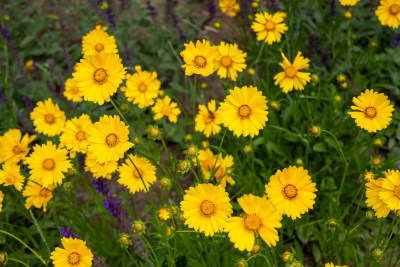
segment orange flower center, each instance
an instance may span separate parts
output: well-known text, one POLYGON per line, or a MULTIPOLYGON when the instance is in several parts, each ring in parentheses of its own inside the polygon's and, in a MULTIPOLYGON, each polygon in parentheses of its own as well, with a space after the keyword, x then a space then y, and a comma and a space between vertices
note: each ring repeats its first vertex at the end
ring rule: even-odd
POLYGON ((196 56, 194 60, 194 66, 197 68, 205 68, 206 64, 207 66, 207 61, 205 57, 201 56, 196 56))
POLYGON ((40 197, 45 198, 49 197, 51 193, 48 189, 44 188, 39 192, 40 197))
POLYGON ((6 185, 7 184, 14 184, 16 181, 16 177, 13 175, 7 175, 5 178, 6 185))
POLYGON ((373 119, 376 115, 376 109, 374 107, 370 106, 371 107, 367 107, 364 112, 366 117, 370 119, 373 119))
POLYGON ((77 140, 81 141, 86 139, 86 135, 84 131, 78 131, 75 136, 77 140))
POLYGON ((227 68, 231 66, 232 65, 232 61, 231 57, 227 56, 223 56, 220 61, 220 64, 225 67, 227 68))
POLYGON ((99 69, 96 69, 93 76, 95 83, 101 85, 107 82, 108 78, 108 75, 106 70, 102 68, 97 68, 99 69))
POLYGON ((286 67, 284 71, 286 76, 287 77, 291 78, 295 77, 297 73, 297 69, 292 66, 287 66, 289 67, 286 67))
POLYGON ((95 46, 95 48, 96 52, 100 52, 104 49, 104 45, 101 43, 97 43, 95 46))
POLYGON ((46 114, 44 117, 45 121, 50 124, 54 123, 55 121, 55 119, 53 115, 51 114, 46 114))
POLYGON ((379 166, 381 163, 381 159, 379 158, 373 158, 372 163, 374 164, 372 165, 379 166))
POLYGON ((265 25, 265 29, 268 31, 273 31, 275 28, 275 23, 272 21, 270 20, 266 22, 265 25))
POLYGON ((23 152, 23 148, 22 150, 18 145, 13 148, 13 153, 15 154, 19 154, 23 152))
POLYGON ((44 169, 49 170, 49 171, 54 169, 55 167, 55 161, 52 159, 46 159, 44 160, 42 165, 44 169))
POLYGON ((214 113, 210 112, 206 113, 204 116, 204 120, 205 124, 209 124, 213 122, 215 119, 214 113))
POLYGON ((107 144, 109 148, 114 147, 118 144, 118 136, 116 134, 112 133, 110 134, 108 134, 106 138, 106 144, 107 144))
POLYGON ((390 13, 393 15, 397 15, 400 11, 400 6, 397 4, 392 4, 389 8, 390 13))
POLYGON ((161 112, 164 116, 168 116, 170 115, 172 111, 170 106, 169 105, 165 105, 164 107, 163 105, 161 112))
POLYGON ((241 105, 238 110, 238 113, 241 119, 248 119, 250 116, 252 110, 251 109, 248 105, 244 104, 246 105, 241 105))
POLYGON ((68 257, 68 263, 72 265, 76 265, 79 264, 80 260, 80 255, 78 253, 74 252, 73 252, 69 254, 68 257))
POLYGON ((79 88, 76 86, 72 86, 70 89, 70 93, 75 95, 79 93, 79 88))
POLYGON ((254 214, 246 214, 244 217, 244 224, 246 229, 253 232, 257 232, 262 225, 262 223, 261 219, 258 215, 254 214))
POLYGON ((212 202, 208 200, 204 200, 201 204, 200 206, 200 210, 202 214, 206 216, 210 216, 214 214, 215 212, 215 204, 212 202))
POLYGON ((394 196, 395 196, 400 199, 400 185, 397 185, 394 189, 394 196))
POLYGON ((143 173, 144 173, 142 169, 138 168, 137 171, 135 167, 133 171, 133 176, 137 179, 141 179, 141 176, 143 179, 143 173))
POLYGON ((144 83, 140 83, 138 87, 138 89, 140 92, 144 92, 147 91, 147 87, 144 83))
POLYGON ((296 197, 298 189, 297 191, 297 189, 294 185, 290 184, 289 184, 284 187, 284 195, 286 199, 291 199, 295 197, 296 197))

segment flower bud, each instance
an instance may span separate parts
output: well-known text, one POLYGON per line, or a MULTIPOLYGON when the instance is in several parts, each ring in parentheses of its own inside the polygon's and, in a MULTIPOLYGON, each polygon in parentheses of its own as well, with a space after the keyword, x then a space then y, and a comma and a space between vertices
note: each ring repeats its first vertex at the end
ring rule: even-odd
POLYGON ((255 72, 254 68, 250 68, 247 70, 247 74, 252 77, 255 76, 256 72, 255 72))
POLYGON ((375 157, 372 159, 372 163, 374 166, 378 166, 381 165, 382 161, 381 158, 377 157, 375 157))
POLYGON ((207 82, 201 82, 200 85, 200 89, 204 90, 208 89, 208 85, 207 82))
POLYGON ((176 215, 178 212, 178 208, 175 206, 171 206, 170 209, 172 211, 173 215, 176 215))
POLYGON ((382 140, 378 138, 378 140, 377 138, 374 142, 374 146, 377 147, 382 147, 383 145, 383 144, 382 140))
POLYGON ((201 144, 201 148, 205 150, 208 146, 208 142, 206 141, 202 141, 201 144))
POLYGON ((285 262, 285 263, 289 261, 292 256, 292 253, 288 251, 287 251, 283 253, 281 257, 283 262, 285 262))
POLYGON ((252 146, 248 145, 247 144, 244 148, 244 153, 248 154, 252 152, 253 151, 252 146))
POLYGON ((270 106, 272 110, 278 111, 280 108, 280 106, 278 102, 274 101, 272 102, 271 102, 270 106))
POLYGON ((342 97, 340 95, 336 95, 334 99, 336 101, 334 102, 340 103, 342 101, 342 97))
POLYGON ((337 81, 340 83, 342 83, 346 82, 346 77, 342 74, 341 74, 337 76, 337 81))
POLYGON ((328 224, 329 228, 333 229, 336 228, 337 224, 336 220, 334 219, 330 219, 328 222, 328 224))
POLYGON ((248 267, 248 265, 246 261, 247 260, 242 259, 240 260, 236 263, 236 266, 239 267, 248 267))
POLYGON ((121 112, 125 112, 127 109, 126 105, 124 104, 122 104, 122 106, 121 104, 119 108, 121 112))
POLYGON ((165 236, 169 238, 173 236, 173 231, 171 227, 166 227, 165 232, 165 236))
POLYGON ((120 233, 120 238, 118 239, 118 243, 119 243, 121 247, 125 247, 125 248, 131 245, 132 245, 132 240, 131 240, 129 235, 124 233, 122 233, 121 235, 120 233))
POLYGON ((143 222, 139 221, 136 221, 133 225, 133 227, 135 231, 135 232, 139 233, 143 232, 144 226, 143 222))
POLYGON ((344 14, 344 19, 346 20, 350 20, 352 17, 352 15, 350 11, 346 11, 344 14))
POLYGON ((363 177, 365 182, 370 182, 374 180, 375 178, 375 177, 374 173, 370 172, 366 172, 363 177))
POLYGON ((261 248, 260 245, 256 244, 254 244, 252 251, 254 254, 258 253, 259 252, 261 248))
POLYGON ((316 74, 312 74, 311 77, 311 82, 314 83, 318 83, 319 81, 319 76, 316 74))
POLYGON ((63 185, 64 189, 68 191, 72 190, 73 189, 73 185, 72 182, 65 182, 63 185))
POLYGON ((182 174, 186 173, 190 170, 191 164, 191 162, 189 160, 186 159, 179 161, 177 168, 178 166, 178 172, 182 173, 182 174))
POLYGON ((301 158, 298 158, 298 160, 297 158, 295 162, 296 166, 303 166, 303 160, 301 158))
POLYGON ((7 264, 8 260, 8 256, 7 252, 2 252, 4 251, 0 252, 0 264, 1 266, 5 266, 7 264))
POLYGON ((165 208, 161 208, 158 212, 158 216, 161 221, 168 221, 171 217, 171 213, 169 209, 165 208))
POLYGON ((75 176, 76 173, 74 169, 73 168, 69 168, 71 169, 68 169, 67 175, 71 177, 74 176, 75 176))
POLYGON ((188 156, 192 157, 196 157, 197 156, 199 151, 198 150, 197 146, 196 146, 192 144, 192 145, 189 146, 185 152, 188 156))
POLYGON ((254 0, 251 4, 251 6, 253 9, 257 9, 259 7, 259 3, 255 1, 254 0))
POLYGON ((343 89, 347 89, 348 87, 348 83, 347 82, 343 82, 342 84, 341 82, 341 88, 343 89))
POLYGON ((170 180, 166 177, 162 177, 164 178, 161 178, 159 182, 161 187, 165 189, 166 189, 171 185, 170 180))
POLYGON ((146 130, 147 135, 148 133, 148 138, 154 140, 160 140, 162 136, 162 132, 161 129, 159 129, 157 125, 150 125, 146 130))
POLYGON ((181 213, 178 218, 180 222, 184 223, 186 220, 183 213, 181 213))
POLYGON ((133 140, 133 142, 135 145, 139 145, 140 143, 140 139, 137 137, 136 136, 133 140))
POLYGON ((214 26, 215 29, 220 29, 221 27, 221 23, 219 22, 215 22, 213 26, 214 26))
POLYGON ((379 260, 383 257, 384 253, 381 249, 377 248, 373 250, 372 254, 374 258, 374 259, 378 261, 379 260))
POLYGON ((312 126, 310 130, 313 135, 315 136, 319 136, 320 134, 320 128, 317 126, 312 126))
POLYGON ((366 213, 366 218, 369 220, 373 220, 375 217, 374 211, 370 210, 369 209, 366 213))
POLYGON ((193 138, 191 134, 187 134, 184 139, 184 141, 190 143, 188 142, 192 142, 193 138))

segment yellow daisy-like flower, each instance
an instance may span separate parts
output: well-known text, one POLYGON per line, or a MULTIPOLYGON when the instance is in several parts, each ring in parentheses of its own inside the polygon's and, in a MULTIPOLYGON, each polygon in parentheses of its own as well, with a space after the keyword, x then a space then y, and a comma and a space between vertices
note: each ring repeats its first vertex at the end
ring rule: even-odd
POLYGON ((291 166, 288 168, 284 168, 282 171, 278 170, 275 174, 270 177, 270 182, 265 186, 266 188, 265 192, 271 200, 273 204, 282 214, 285 214, 293 219, 300 218, 302 213, 303 214, 314 207, 316 195, 317 194, 313 193, 317 191, 315 183, 312 183, 311 178, 308 174, 308 171, 300 167, 291 166))
POLYGON ((50 185, 46 188, 43 187, 34 182, 30 181, 29 180, 22 194, 25 197, 27 197, 25 204, 25 208, 29 209, 32 205, 38 209, 43 208, 44 213, 45 212, 47 211, 47 205, 49 201, 53 198, 53 194, 52 193, 57 186, 55 185, 50 185))
POLYGON ((2 136, 0 136, 0 163, 10 161, 16 163, 22 160, 24 160, 30 149, 28 144, 33 141, 36 137, 36 135, 30 135, 26 134, 22 137, 21 131, 18 129, 10 129, 2 136))
POLYGON ((128 74, 127 75, 126 87, 121 88, 128 100, 133 102, 134 104, 138 104, 139 108, 144 108, 150 106, 154 104, 154 98, 158 98, 159 91, 161 84, 157 77, 157 73, 155 72, 142 71, 141 66, 135 66, 136 73, 132 75, 128 74))
POLYGON ((2 185, 7 186, 13 185, 18 191, 21 191, 25 180, 25 177, 21 175, 20 170, 20 166, 13 162, 7 161, 9 162, 4 163, 4 164, 1 171, 0 169, 0 184, 4 184, 2 185))
POLYGON ((284 19, 286 18, 286 14, 282 12, 277 12, 272 15, 266 12, 262 13, 257 13, 255 16, 255 20, 251 26, 253 30, 257 35, 257 40, 263 40, 270 45, 274 42, 281 42, 282 34, 286 32, 288 28, 285 23, 283 23, 284 19))
POLYGON ((233 132, 238 137, 241 135, 246 136, 250 135, 252 137, 258 135, 260 130, 265 126, 265 122, 268 121, 267 115, 268 113, 267 100, 257 88, 252 86, 245 86, 241 88, 237 87, 230 91, 230 95, 228 95, 223 103, 221 103, 218 112, 221 116, 223 125, 233 132))
POLYGON ((185 63, 182 67, 185 68, 185 75, 190 76, 194 74, 199 74, 205 77, 211 75, 215 69, 214 62, 218 55, 218 51, 215 46, 211 46, 209 41, 203 40, 201 43, 198 39, 195 46, 193 42, 191 42, 188 44, 184 44, 185 50, 180 53, 185 63))
POLYGON ((222 12, 232 17, 235 17, 240 10, 240 4, 235 0, 219 0, 219 6, 222 12))
POLYGON ((97 178, 101 178, 101 177, 105 178, 109 180, 112 178, 112 174, 117 170, 118 166, 118 162, 112 160, 101 163, 98 162, 96 157, 91 153, 87 153, 85 160, 85 171, 90 171, 93 175, 93 177, 97 178))
POLYGON ((232 213, 232 207, 229 199, 229 195, 223 188, 210 184, 200 184, 195 187, 191 187, 187 190, 185 190, 186 194, 180 204, 183 215, 185 219, 185 223, 189 228, 193 228, 197 231, 204 232, 206 236, 212 236, 217 232, 223 231, 224 226, 228 218, 232 213))
POLYGON ((173 102, 169 96, 166 96, 162 99, 157 99, 155 104, 152 108, 152 111, 155 113, 154 120, 158 120, 164 117, 164 116, 169 118, 167 119, 172 123, 176 123, 178 115, 182 113, 177 104, 177 103, 173 102))
POLYGON ((105 54, 118 54, 116 42, 114 36, 108 34, 107 32, 103 31, 101 26, 97 24, 96 28, 91 31, 85 36, 83 37, 82 42, 82 53, 85 57, 91 55, 96 55, 100 53, 105 54))
POLYGON ((383 26, 388 26, 394 28, 398 28, 400 24, 400 0, 380 0, 380 4, 375 12, 378 18, 383 26))
POLYGON ((343 6, 353 6, 357 4, 360 0, 339 0, 340 4, 343 6))
POLYGON ((214 63, 217 70, 217 74, 222 78, 229 78, 233 81, 236 81, 237 76, 237 72, 242 72, 246 68, 246 64, 245 59, 248 53, 243 53, 243 51, 239 49, 237 44, 226 44, 225 42, 221 42, 218 48, 219 55, 216 59, 214 63))
POLYGON ((57 247, 55 249, 51 254, 50 260, 51 259, 55 267, 88 267, 92 266, 93 254, 90 249, 86 247, 86 242, 82 240, 70 237, 71 238, 64 238, 60 239, 64 248, 64 249, 57 247))
POLYGON ((203 132, 204 134, 207 138, 212 134, 218 134, 221 128, 220 126, 221 122, 221 118, 220 114, 216 112, 216 102, 215 100, 211 100, 208 104, 208 108, 204 105, 199 105, 199 112, 196 116, 195 121, 195 130, 199 132, 203 132))
POLYGON ((88 138, 89 144, 88 151, 90 151, 99 163, 103 163, 107 161, 118 161, 119 159, 124 157, 124 153, 131 148, 134 144, 129 141, 129 133, 128 126, 126 126, 124 122, 120 121, 119 116, 111 116, 105 115, 99 119, 99 122, 94 123, 93 127, 90 128, 88 132, 88 138))
POLYGON ((85 154, 87 152, 87 148, 89 144, 88 137, 88 131, 92 126, 92 122, 90 118, 87 114, 82 114, 79 118, 75 117, 67 121, 60 137, 60 147, 65 147, 70 151, 70 155, 72 158, 76 156, 76 152, 80 152, 85 154))
POLYGON ((367 196, 366 204, 374 210, 377 217, 380 218, 386 218, 390 212, 390 208, 380 199, 379 195, 382 190, 382 183, 384 179, 382 178, 378 178, 380 179, 370 181, 366 185, 366 198, 367 196))
POLYGON ((336 265, 332 263, 326 263, 324 267, 349 267, 346 265, 339 265, 341 266, 337 265, 336 265))
POLYGON ((92 101, 102 106, 106 100, 106 102, 110 101, 110 97, 116 92, 119 86, 125 78, 126 68, 123 67, 121 60, 117 54, 100 54, 84 57, 76 66, 76 70, 73 74, 76 83, 81 93, 86 101, 92 101))
POLYGON ((171 214, 170 210, 169 210, 166 208, 160 208, 158 212, 158 216, 161 221, 167 221, 171 218, 171 214))
POLYGON ((64 178, 64 174, 67 170, 73 166, 67 156, 68 152, 66 149, 62 149, 58 148, 50 141, 48 141, 47 144, 39 145, 37 144, 33 149, 33 151, 26 161, 30 170, 30 175, 29 179, 34 181, 38 183, 44 187, 54 184, 62 184, 62 179, 64 178))
POLYGON ((82 102, 83 98, 82 97, 82 93, 80 92, 78 87, 74 79, 70 78, 66 80, 65 85, 65 90, 63 94, 67 99, 68 100, 69 100, 76 103, 77 102, 82 102))
POLYGON ((129 159, 126 159, 124 164, 121 165, 118 169, 121 178, 117 181, 128 189, 130 193, 135 194, 136 192, 148 190, 151 185, 157 180, 156 175, 156 168, 145 158, 140 158, 135 155, 129 154, 129 159), (143 181, 145 184, 144 186, 143 181))
POLYGON ((256 196, 249 194, 251 195, 245 195, 238 199, 238 203, 246 214, 242 217, 233 217, 229 218, 227 223, 225 226, 225 232, 228 232, 229 239, 234 243, 234 247, 241 251, 245 250, 250 251, 253 249, 255 240, 255 234, 259 234, 264 241, 269 247, 274 246, 279 239, 278 233, 276 229, 280 228, 282 226, 281 222, 282 216, 272 204, 271 201, 261 197, 256 196))
POLYGON ((36 106, 30 114, 30 117, 33 122, 36 131, 43 134, 47 135, 51 137, 60 134, 64 126, 66 119, 65 113, 59 108, 58 104, 53 104, 52 100, 53 99, 49 98, 43 102, 41 101, 37 102, 36 106))
POLYGON ((394 109, 393 105, 390 105, 390 102, 385 94, 381 93, 375 92, 371 89, 367 89, 367 90, 357 97, 353 97, 353 102, 355 106, 351 106, 351 109, 356 110, 348 113, 354 118, 357 125, 363 129, 369 132, 375 132, 382 129, 386 128, 391 120, 392 113, 394 109))
POLYGON ((2 203, 4 198, 4 195, 2 191, 0 191, 0 213, 2 211, 3 205, 2 203))
POLYGON ((300 51, 298 52, 293 63, 290 62, 283 53, 281 53, 283 60, 280 64, 284 71, 279 73, 274 76, 275 85, 279 84, 283 92, 287 93, 293 90, 293 88, 300 91, 304 90, 304 85, 311 80, 310 73, 308 72, 299 72, 299 70, 304 69, 309 67, 309 59, 302 56, 300 51))
POLYGON ((388 208, 394 211, 399 210, 400 210, 400 172, 399 170, 393 171, 395 170, 388 170, 385 174, 385 179, 383 179, 382 184, 382 188, 380 192, 379 193, 379 198, 386 204, 388 208))

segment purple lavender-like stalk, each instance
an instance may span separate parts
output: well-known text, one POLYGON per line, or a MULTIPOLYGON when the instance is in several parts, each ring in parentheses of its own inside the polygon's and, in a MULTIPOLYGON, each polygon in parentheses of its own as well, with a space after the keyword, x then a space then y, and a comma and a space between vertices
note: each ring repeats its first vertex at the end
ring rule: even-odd
POLYGON ((399 46, 400 42, 400 34, 398 35, 393 38, 393 48, 397 48, 399 46))
POLYGON ((65 44, 61 44, 61 46, 66 63, 68 67, 68 72, 71 73, 72 73, 74 67, 74 63, 72 59, 71 58, 71 57, 68 52, 65 44))
POLYGON ((71 228, 60 227, 59 229, 62 236, 66 238, 70 238, 70 237, 78 239, 81 239, 82 240, 82 238, 80 238, 78 234, 75 234, 71 228))
POLYGON ((45 60, 49 66, 50 71, 56 78, 57 87, 58 87, 60 93, 64 91, 64 86, 65 78, 64 76, 59 69, 55 64, 54 60, 52 59, 45 60))
POLYGON ((92 182, 95 187, 95 188, 99 193, 100 194, 104 194, 105 196, 108 192, 108 180, 104 178, 99 178, 92 181, 92 182))
POLYGON ((150 12, 151 18, 152 16, 153 21, 156 21, 157 13, 155 7, 151 4, 150 0, 147 0, 146 3, 146 10, 149 10, 150 12))
POLYGON ((331 4, 331 14, 333 17, 336 13, 336 3, 339 1, 335 0, 332 0, 330 6, 331 4))
POLYGON ((112 196, 109 192, 106 197, 106 201, 101 203, 105 206, 104 207, 108 209, 108 212, 114 216, 118 216, 120 213, 119 209, 118 202, 114 201, 112 196))
POLYGON ((8 40, 10 36, 10 32, 8 30, 6 25, 4 23, 4 25, 0 23, 0 32, 3 37, 7 40, 8 40))
POLYGON ((106 10, 107 19, 110 25, 110 28, 114 30, 116 29, 116 25, 115 20, 116 15, 113 12, 111 8, 112 7, 108 7, 106 10))

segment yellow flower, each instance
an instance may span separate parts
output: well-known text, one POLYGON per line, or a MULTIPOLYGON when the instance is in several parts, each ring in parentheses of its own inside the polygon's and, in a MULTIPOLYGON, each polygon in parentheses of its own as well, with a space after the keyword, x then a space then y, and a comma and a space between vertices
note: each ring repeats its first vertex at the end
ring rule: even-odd
POLYGON ((60 147, 66 147, 70 152, 71 158, 75 157, 77 151, 85 154, 87 152, 87 148, 89 144, 88 137, 88 130, 92 127, 92 123, 89 116, 86 114, 82 114, 79 118, 75 117, 67 121, 60 137, 60 147))
POLYGON ((381 0, 380 5, 375 12, 378 18, 383 26, 388 26, 394 28, 398 28, 400 24, 400 0, 381 0))
POLYGON ((60 134, 64 126, 66 119, 65 113, 59 109, 58 104, 53 104, 52 100, 53 99, 49 98, 43 102, 41 101, 37 102, 36 106, 30 114, 30 117, 33 122, 36 131, 43 134, 47 135, 51 137, 60 134))
POLYGON ((63 94, 67 99, 73 102, 82 102, 83 98, 82 97, 82 93, 80 92, 78 87, 74 79, 70 78, 66 80, 65 85, 65 90, 63 94))
POLYGON ((390 208, 381 200, 379 196, 382 191, 382 183, 384 179, 382 178, 378 178, 380 179, 369 181, 366 185, 366 198, 367 196, 366 204, 374 210, 377 217, 380 218, 386 218, 390 212, 390 208))
POLYGON ((43 187, 34 182, 30 181, 29 180, 22 194, 25 197, 27 197, 25 204, 25 208, 29 209, 32 205, 37 208, 42 208, 45 213, 47 210, 47 205, 48 203, 53 197, 52 191, 56 188, 56 185, 50 185, 46 188, 43 187))
POLYGON ((9 161, 16 163, 22 160, 24 160, 30 149, 28 144, 33 141, 37 137, 34 135, 28 136, 30 135, 26 134, 22 137, 21 131, 18 129, 10 129, 2 136, 0 136, 0 163, 4 162, 9 161))
POLYGON ((35 67, 34 66, 35 62, 31 59, 29 60, 25 63, 25 69, 29 72, 33 71, 35 67))
POLYGON ((252 137, 259 134, 259 131, 265 126, 265 122, 268 121, 267 114, 268 114, 267 100, 257 88, 252 86, 245 86, 241 88, 235 86, 234 90, 230 90, 230 95, 228 95, 223 103, 221 103, 218 112, 222 119, 222 123, 238 137, 241 135, 246 136, 250 135, 252 137))
POLYGON ((97 24, 96 28, 91 31, 85 36, 83 37, 82 44, 82 54, 84 54, 84 57, 91 55, 96 55, 100 53, 105 54, 118 54, 118 52, 115 38, 107 33, 103 31, 101 26, 97 24))
POLYGON ((191 42, 188 44, 184 44, 185 50, 180 53, 185 63, 182 67, 185 68, 185 75, 190 76, 194 74, 199 74, 205 77, 213 73, 215 69, 214 61, 218 55, 218 51, 215 46, 211 46, 209 41, 203 40, 201 43, 198 39, 195 46, 193 42, 191 42))
POLYGON ((123 185, 128 189, 130 193, 135 194, 135 193, 143 190, 144 191, 148 190, 151 185, 157 180, 156 175, 156 168, 145 158, 140 158, 135 155, 129 154, 128 157, 130 159, 126 159, 124 164, 121 165, 118 169, 120 174, 120 178, 117 182, 123 185), (132 161, 134 164, 133 166, 132 161), (145 184, 144 186, 143 181, 145 184))
POLYGON ((207 138, 212 134, 218 134, 221 128, 219 125, 221 124, 221 118, 220 114, 216 112, 216 102, 215 100, 211 100, 208 104, 208 108, 204 105, 199 105, 199 112, 196 116, 195 121, 195 130, 199 132, 203 132, 204 134, 207 138))
POLYGON ((238 4, 236 0, 219 0, 219 6, 222 12, 230 16, 235 17, 238 12, 240 11, 240 7, 239 2, 238 4))
POLYGON ((177 103, 173 102, 169 96, 166 96, 162 99, 157 99, 155 104, 152 108, 152 111, 155 113, 154 120, 158 120, 165 116, 169 118, 167 119, 172 123, 176 123, 178 115, 182 113, 177 104, 177 103))
POLYGON ((315 204, 316 193, 316 184, 312 182, 307 170, 303 169, 303 167, 297 167, 291 166, 288 168, 284 168, 282 171, 278 170, 275 174, 270 177, 270 182, 265 186, 266 188, 265 192, 271 200, 273 205, 283 214, 285 214, 293 219, 300 218, 300 215, 306 213, 309 209, 313 209, 313 205, 315 204))
POLYGON ((227 44, 222 41, 218 47, 217 46, 219 54, 214 63, 217 70, 217 74, 222 78, 229 78, 233 81, 236 81, 237 76, 237 72, 242 72, 246 67, 245 59, 248 53, 243 53, 243 51, 239 49, 237 44, 227 44))
POLYGON ((277 12, 272 15, 266 12, 262 13, 257 13, 255 19, 255 20, 251 26, 253 30, 257 35, 257 40, 263 40, 270 45, 274 42, 280 42, 281 40, 282 34, 286 32, 288 28, 285 23, 283 23, 285 16, 284 12, 277 12))
POLYGON ((385 174, 385 178, 384 180, 383 178, 381 191, 379 193, 379 198, 386 204, 388 208, 394 211, 399 210, 400 210, 400 172, 399 170, 393 171, 395 170, 388 170, 385 174))
POLYGON ((228 234, 230 241, 234 243, 234 247, 239 249, 241 251, 245 250, 250 251, 253 249, 255 241, 255 235, 259 234, 264 241, 269 247, 274 246, 279 239, 278 233, 276 229, 280 228, 282 226, 281 222, 282 216, 272 204, 271 201, 261 197, 256 196, 249 194, 251 195, 245 195, 238 199, 238 203, 246 214, 242 217, 233 217, 229 218, 227 223, 225 226, 225 230, 228 234))
POLYGON ((171 217, 171 212, 166 208, 161 208, 158 212, 158 216, 160 220, 164 221, 168 221, 171 217))
POLYGON ((339 265, 341 266, 337 265, 336 265, 332 263, 326 263, 324 267, 349 267, 346 265, 339 265))
POLYGON ((56 147, 51 141, 47 141, 47 144, 39 145, 37 144, 33 149, 33 151, 30 155, 26 160, 26 161, 30 170, 29 172, 31 176, 28 178, 38 183, 44 187, 46 187, 52 184, 62 184, 62 180, 64 177, 64 173, 68 171, 68 169, 72 167, 71 163, 67 156, 68 152, 66 149, 61 149, 56 147))
POLYGON ((200 184, 195 187, 191 187, 187 190, 185 190, 186 194, 180 204, 181 210, 185 219, 185 223, 189 228, 193 228, 197 231, 204 232, 206 236, 213 236, 214 233, 222 231, 225 224, 228 218, 232 213, 232 207, 229 199, 229 195, 223 188, 210 184, 200 184))
POLYGON ((55 267, 71 267, 75 266, 80 267, 88 267, 92 266, 93 255, 90 249, 86 247, 86 242, 82 240, 70 237, 71 238, 67 238, 63 237, 61 240, 64 249, 57 247, 55 249, 51 254, 50 260, 51 259, 55 267))
POLYGON ((161 84, 157 77, 157 73, 155 72, 142 71, 141 66, 135 66, 136 73, 132 75, 128 74, 127 75, 126 87, 121 88, 128 100, 133 102, 134 104, 138 104, 139 108, 144 108, 150 106, 154 104, 154 98, 158 98, 159 91, 161 84))
POLYGON ((0 213, 2 211, 2 207, 3 207, 2 203, 4 198, 4 195, 2 191, 0 191, 0 213))
POLYGON ((353 97, 353 102, 355 106, 351 106, 351 108, 356 111, 349 112, 352 118, 354 118, 357 125, 363 129, 369 132, 375 132, 382 129, 386 128, 391 120, 392 112, 394 111, 394 107, 390 103, 387 96, 382 93, 375 92, 371 89, 367 89, 367 90, 357 97, 353 97))
POLYGON ((353 6, 357 4, 357 2, 361 1, 359 0, 339 0, 340 4, 343 6, 353 6))
POLYGON ((283 60, 280 64, 284 71, 279 73, 274 76, 275 85, 279 84, 285 94, 293 90, 293 88, 300 91, 304 90, 304 85, 311 80, 310 73, 308 72, 299 72, 299 70, 304 69, 309 67, 309 59, 302 56, 300 51, 298 52, 295 59, 293 63, 290 62, 283 53, 281 53, 283 60))
POLYGON ((0 184, 4 184, 2 185, 7 186, 13 185, 18 191, 21 191, 25 180, 25 177, 21 175, 20 170, 20 166, 13 162, 9 161, 5 163, 4 164, 1 171, 0 169, 0 184))
POLYGON ((124 157, 124 153, 132 147, 133 143, 129 142, 129 133, 128 126, 126 126, 124 122, 120 121, 119 116, 111 116, 105 115, 99 119, 99 122, 94 123, 93 127, 90 128, 88 132, 88 138, 89 144, 88 151, 92 152, 93 156, 96 157, 98 162, 103 163, 107 161, 116 161, 119 159, 124 157))
POLYGON ((86 101, 92 101, 101 105, 103 105, 105 101, 110 101, 110 97, 116 92, 123 79, 125 79, 125 75, 126 71, 121 62, 121 58, 116 54, 98 54, 85 57, 76 65, 76 70, 73 74, 74 79, 81 93, 86 101))
POLYGON ((93 175, 93 177, 97 178, 101 178, 101 177, 105 178, 109 180, 112 178, 112 173, 113 173, 117 170, 118 166, 118 162, 113 160, 106 161, 103 163, 99 163, 96 158, 93 154, 89 152, 86 156, 85 161, 85 171, 90 171, 93 175))

